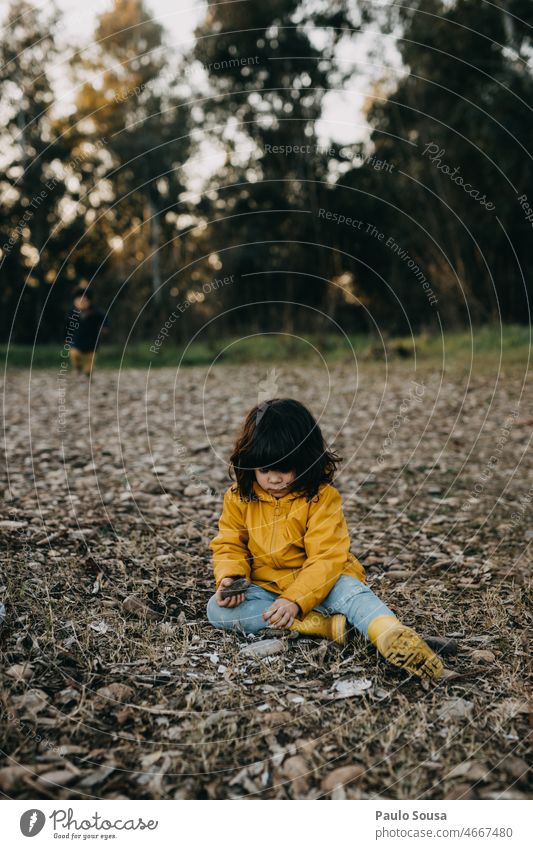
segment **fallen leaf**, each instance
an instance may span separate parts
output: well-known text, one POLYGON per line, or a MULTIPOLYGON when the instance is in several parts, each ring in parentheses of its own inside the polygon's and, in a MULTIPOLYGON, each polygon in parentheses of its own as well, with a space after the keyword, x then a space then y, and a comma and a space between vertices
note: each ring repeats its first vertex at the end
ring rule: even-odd
POLYGON ((122 703, 131 700, 135 690, 127 685, 117 682, 115 682, 98 689, 96 692, 98 700, 105 702, 122 703))
POLYGON ((452 698, 444 701, 437 715, 440 719, 445 720, 453 718, 466 718, 472 716, 473 706, 473 702, 460 698, 452 698))
POLYGON ((483 649, 478 649, 471 652, 470 657, 475 662, 491 663, 496 660, 495 656, 492 651, 483 649))
POLYGON ((288 711, 273 711, 262 715, 261 722, 265 724, 277 726, 281 726, 292 721, 293 721, 293 714, 288 711))
POLYGON ((110 626, 103 620, 98 623, 91 623, 89 626, 91 629, 100 634, 104 635, 110 630, 110 626))
POLYGON ((486 780, 490 772, 480 762, 471 760, 469 761, 465 761, 455 766, 446 774, 445 779, 464 777, 474 781, 486 780))
POLYGON ((72 687, 69 687, 62 690, 56 694, 55 699, 55 703, 58 703, 62 705, 65 705, 72 701, 77 701, 79 697, 79 691, 72 687))
POLYGON ((338 768, 329 773, 321 782, 322 791, 327 793, 334 791, 337 787, 341 787, 364 776, 366 771, 362 766, 354 764, 338 768))
POLYGON ((154 619, 159 618, 159 614, 146 604, 142 599, 137 596, 132 594, 125 599, 123 603, 123 608, 126 612, 150 619, 154 619))
POLYGON ((77 774, 67 769, 57 769, 41 774, 37 779, 38 783, 64 786, 71 783, 76 779, 77 774))
POLYGON ((466 784, 458 784, 449 789, 443 797, 444 800, 467 800, 475 798, 471 786, 466 784))
POLYGON ((291 780, 294 795, 298 797, 306 793, 309 788, 309 780, 308 776, 310 769, 306 760, 300 755, 295 755, 286 759, 283 763, 282 769, 284 776, 291 780))
POLYGON ((525 779, 528 775, 530 771, 530 768, 527 762, 521 758, 514 755, 507 755, 503 760, 503 761, 497 764, 497 768, 502 769, 515 780, 525 779))
POLYGON ((143 769, 147 769, 156 763, 163 756, 164 752, 161 750, 157 750, 146 755, 142 757, 140 761, 143 769))
POLYGON ((395 578, 405 578, 410 576, 413 574, 411 570, 393 569, 391 570, 387 570, 385 574, 386 577, 395 578))
POLYGON ((14 697, 12 700, 15 707, 20 711, 28 711, 32 714, 36 714, 43 710, 48 705, 48 696, 42 689, 34 688, 26 691, 22 696, 14 697))
POLYGON ((25 777, 33 774, 30 769, 19 765, 17 766, 11 766, 0 769, 0 790, 7 793, 15 789, 25 777))
POLYGON ((31 665, 27 663, 23 664, 15 664, 10 667, 6 670, 6 674, 11 677, 17 680, 21 680, 28 681, 33 677, 34 671, 31 665))
POLYGON ((118 711, 115 716, 117 724, 121 726, 125 725, 128 720, 133 717, 134 714, 131 708, 125 707, 118 711))
POLYGON ((84 773, 84 776, 79 783, 79 787, 91 788, 98 784, 102 783, 109 775, 115 771, 115 767, 104 765, 97 769, 87 773, 84 773))
POLYGON ((346 800, 346 794, 345 790, 343 786, 339 785, 332 790, 330 795, 332 800, 342 801, 346 800))
POLYGON ((204 730, 218 724, 221 720, 226 719, 232 716, 232 712, 226 709, 221 709, 206 717, 203 723, 204 730))

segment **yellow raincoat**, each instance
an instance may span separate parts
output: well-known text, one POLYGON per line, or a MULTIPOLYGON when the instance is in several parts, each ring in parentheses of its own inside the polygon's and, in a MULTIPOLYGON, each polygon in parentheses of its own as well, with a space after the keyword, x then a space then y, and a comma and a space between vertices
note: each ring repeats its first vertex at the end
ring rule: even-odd
POLYGON ((342 509, 342 500, 338 491, 331 483, 319 486, 318 497, 308 502, 303 494, 290 493, 277 499, 254 481, 254 492, 260 500, 246 502, 230 487, 225 493, 222 513, 219 522, 219 532, 210 544, 213 554, 213 565, 217 588, 222 578, 241 576, 298 604, 304 616, 324 599, 342 574, 351 575, 365 582, 364 567, 351 552, 349 533, 342 509))

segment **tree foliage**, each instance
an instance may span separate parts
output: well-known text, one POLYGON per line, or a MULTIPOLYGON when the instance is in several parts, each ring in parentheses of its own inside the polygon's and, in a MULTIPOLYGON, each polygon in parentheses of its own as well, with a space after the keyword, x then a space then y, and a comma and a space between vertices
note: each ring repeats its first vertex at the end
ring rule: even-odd
POLYGON ((475 0, 410 0, 401 4, 314 0, 274 0, 268 3, 208 3, 188 55, 178 54, 143 0, 118 0, 97 19, 93 35, 66 60, 57 44, 58 14, 40 11, 27 1, 9 6, 0 41, 3 170, 0 177, 2 337, 19 341, 60 339, 63 314, 75 286, 88 282, 104 306, 111 306, 114 331, 119 339, 151 337, 180 302, 195 303, 183 321, 174 323, 170 335, 185 340, 207 321, 211 333, 331 329, 334 321, 348 331, 362 328, 394 332, 499 321, 527 321, 533 197, 531 139, 533 13, 528 0, 486 3, 475 0), (368 141, 336 145, 335 128, 322 125, 331 91, 345 91, 346 124, 358 121, 353 91, 366 89, 366 116, 371 130, 368 141), (371 39, 371 59, 378 66, 388 44, 397 45, 399 63, 369 76, 360 47, 371 39), (54 78, 62 67, 74 93, 71 110, 58 107, 54 78), (216 289, 208 282, 232 274, 237 284, 216 289), (215 296, 201 293, 206 280, 215 296))

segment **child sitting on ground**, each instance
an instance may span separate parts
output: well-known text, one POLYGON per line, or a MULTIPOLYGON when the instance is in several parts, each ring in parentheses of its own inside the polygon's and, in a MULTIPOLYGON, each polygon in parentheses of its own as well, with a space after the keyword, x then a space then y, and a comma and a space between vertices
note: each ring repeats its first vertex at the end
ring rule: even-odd
POLYGON ((215 627, 251 635, 267 627, 326 637, 342 644, 346 642, 347 623, 365 635, 389 662, 419 677, 438 679, 443 673, 443 663, 418 634, 400 622, 395 615, 367 586, 363 566, 351 552, 349 533, 342 509, 341 495, 331 482, 340 457, 326 449, 320 427, 306 407, 293 399, 275 399, 258 404, 248 415, 231 457, 231 469, 236 482, 226 492, 217 536, 211 541, 216 589, 207 606, 208 619, 215 627), (232 593, 231 586, 238 579, 248 579, 243 591, 232 593))

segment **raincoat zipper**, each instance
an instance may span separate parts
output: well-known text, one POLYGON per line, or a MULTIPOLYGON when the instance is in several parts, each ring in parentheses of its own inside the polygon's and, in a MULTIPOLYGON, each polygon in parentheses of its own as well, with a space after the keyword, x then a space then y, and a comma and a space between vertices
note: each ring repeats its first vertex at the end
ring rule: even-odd
POLYGON ((274 519, 272 531, 270 550, 271 557, 273 562, 277 567, 279 564, 273 553, 274 551, 274 541, 277 524, 277 520, 280 512, 280 508, 279 501, 276 501, 274 512, 274 519))

